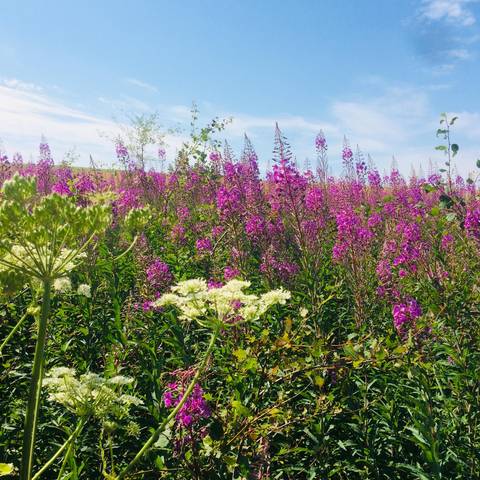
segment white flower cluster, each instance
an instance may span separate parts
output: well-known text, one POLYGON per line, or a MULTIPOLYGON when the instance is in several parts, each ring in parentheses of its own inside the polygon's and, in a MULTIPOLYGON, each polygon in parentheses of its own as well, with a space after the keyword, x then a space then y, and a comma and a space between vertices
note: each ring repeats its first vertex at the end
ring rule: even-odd
POLYGON ((44 385, 49 393, 49 400, 59 403, 78 416, 92 416, 105 420, 110 417, 120 419, 128 416, 131 405, 140 406, 143 401, 136 397, 121 392, 123 386, 131 384, 133 379, 119 375, 108 379, 94 373, 89 373, 81 375, 77 378, 75 370, 70 368, 61 367, 51 369, 44 380, 44 385))
POLYGON ((78 286, 77 293, 79 295, 84 296, 87 298, 91 298, 91 289, 90 285, 86 284, 81 284, 78 286))
POLYGON ((54 291, 57 293, 66 293, 70 291, 72 287, 70 279, 67 277, 62 277, 55 279, 55 280, 53 284, 54 291))
POLYGON ((259 296, 242 291, 250 286, 250 282, 235 279, 230 281, 222 287, 209 289, 204 279, 193 279, 180 282, 171 288, 171 293, 167 293, 155 302, 155 306, 161 306, 172 305, 178 308, 182 313, 181 318, 189 320, 195 320, 204 325, 208 325, 208 321, 213 318, 215 322, 228 323, 236 321, 254 321, 264 314, 271 306, 278 304, 285 304, 290 297, 290 292, 280 289, 271 291, 259 296))
MULTIPOLYGON (((54 280, 53 287, 55 292, 61 294, 70 292, 72 289, 72 285, 70 279, 67 277, 61 277, 54 280)), ((87 298, 91 298, 91 289, 90 285, 86 284, 80 284, 77 289, 77 294, 81 296, 85 296, 87 298)))

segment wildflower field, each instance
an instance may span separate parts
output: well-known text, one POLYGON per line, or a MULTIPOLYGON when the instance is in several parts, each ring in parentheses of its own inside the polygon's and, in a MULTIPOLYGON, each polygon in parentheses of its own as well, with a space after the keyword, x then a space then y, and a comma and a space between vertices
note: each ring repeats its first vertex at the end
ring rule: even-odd
POLYGON ((327 141, 321 132, 313 142, 318 161, 304 173, 297 165, 284 135, 276 128, 273 162, 266 176, 259 173, 259 160, 248 137, 240 154, 214 140, 223 125, 215 120, 186 142, 168 169, 148 170, 135 150, 117 140, 116 153, 122 167, 115 170, 81 169, 54 163, 48 144, 41 143, 38 163, 25 163, 20 156, 0 158, 0 476, 25 479, 80 479, 469 479, 480 478, 480 200, 476 175, 464 179, 455 175, 453 165, 459 146, 449 140, 455 120, 443 115, 437 134, 441 141, 436 154, 444 158, 445 168, 407 178, 394 169, 385 175, 345 142, 342 155, 343 176, 329 175, 327 141))

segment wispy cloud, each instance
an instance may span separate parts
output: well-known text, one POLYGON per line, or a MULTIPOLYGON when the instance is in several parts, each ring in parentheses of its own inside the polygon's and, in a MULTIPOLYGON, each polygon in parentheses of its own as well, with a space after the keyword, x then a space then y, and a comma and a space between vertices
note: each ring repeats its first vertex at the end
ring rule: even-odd
POLYGON ((435 75, 443 75, 452 73, 462 62, 471 60, 476 57, 475 44, 480 40, 480 36, 476 22, 475 5, 479 4, 480 0, 422 0, 412 24, 411 37, 418 58, 427 62, 428 70, 435 75))
MULTIPOLYGON (((258 150, 264 168, 271 154, 275 122, 277 121, 289 140, 300 163, 307 157, 314 158, 314 137, 321 128, 327 136, 332 167, 335 173, 341 173, 340 153, 343 135, 347 135, 353 147, 358 143, 364 152, 371 154, 380 169, 388 168, 393 154, 397 159, 403 172, 408 173, 411 164, 417 169, 421 163, 425 169, 430 158, 443 160, 433 148, 436 143, 434 132, 437 127, 437 112, 431 107, 430 94, 438 85, 419 87, 405 86, 387 87, 388 82, 379 80, 376 97, 346 98, 334 100, 327 104, 323 113, 311 118, 300 115, 259 116, 243 112, 227 112, 220 107, 208 103, 202 104, 200 124, 215 116, 224 117, 233 116, 234 120, 221 135, 228 139, 236 148, 240 148, 244 132, 250 136, 258 150)), ((51 145, 56 158, 61 159, 63 154, 75 146, 81 157, 81 164, 86 165, 90 154, 103 165, 111 165, 114 158, 112 144, 99 136, 99 132, 118 132, 119 124, 104 117, 86 112, 85 108, 72 108, 40 87, 36 89, 26 82, 16 81, 0 85, 0 137, 11 154, 15 151, 21 151, 28 158, 31 154, 35 159, 40 138, 44 133, 51 145)), ((455 125, 454 136, 462 147, 457 162, 461 173, 467 173, 480 152, 475 152, 476 143, 480 137, 480 112, 462 111, 457 114, 460 118, 455 125)), ((188 129, 191 108, 181 105, 159 105, 158 111, 162 122, 167 126, 177 122, 188 129)), ((186 136, 166 135, 168 157, 172 159, 186 136)))
POLYGON ((444 20, 448 22, 452 22, 464 26, 471 26, 476 22, 476 18, 470 7, 471 4, 476 2, 476 0, 424 0, 420 9, 419 15, 423 20, 432 21, 444 20))
POLYGON ((125 81, 130 84, 150 92, 158 92, 158 88, 146 82, 133 78, 126 78, 125 81))
POLYGON ((18 79, 14 78, 3 78, 0 83, 7 87, 14 89, 26 91, 31 92, 39 92, 43 91, 43 87, 32 83, 22 81, 18 79))
MULTIPOLYGON (((21 81, 11 81, 0 85, 0 135, 5 147, 11 154, 15 151, 19 151, 27 157, 36 157, 38 144, 42 135, 46 136, 57 159, 61 159, 65 153, 75 147, 83 165, 88 164, 90 154, 98 161, 107 165, 112 165, 114 158, 113 149, 111 143, 107 139, 100 136, 101 133, 114 133, 119 131, 119 124, 111 120, 70 107, 59 100, 45 93, 41 87, 31 89, 32 85, 21 81)), ((182 139, 167 134, 166 140, 168 146, 167 151, 173 156, 176 148, 180 146, 182 139)))
POLYGON ((464 48, 458 48, 456 49, 451 49, 446 51, 447 55, 452 58, 462 60, 466 60, 471 58, 472 56, 471 52, 464 48))

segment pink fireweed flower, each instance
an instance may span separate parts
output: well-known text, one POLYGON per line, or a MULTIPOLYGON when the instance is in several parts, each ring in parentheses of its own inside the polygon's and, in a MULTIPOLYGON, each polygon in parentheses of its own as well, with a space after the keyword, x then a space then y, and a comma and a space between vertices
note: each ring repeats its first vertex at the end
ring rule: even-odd
POLYGON ((187 220, 190 216, 190 210, 186 207, 178 207, 176 211, 177 213, 178 218, 183 221, 187 220))
POLYGON ((154 289, 159 290, 163 290, 172 282, 173 278, 168 265, 159 259, 155 259, 146 269, 146 276, 149 283, 154 289))
POLYGON ((213 289, 220 288, 224 285, 223 283, 214 279, 209 279, 207 283, 207 285, 209 290, 213 289))
POLYGON ((183 225, 179 224, 178 224, 174 226, 173 227, 170 234, 172 241, 178 244, 184 244, 186 241, 186 229, 183 225))
POLYGON ((323 131, 320 131, 317 135, 315 139, 315 147, 317 151, 325 150, 327 148, 327 144, 326 139, 323 133, 323 131))
POLYGON ((465 219, 464 225, 468 236, 475 239, 480 241, 480 207, 473 207, 468 209, 465 219))
POLYGON ((441 243, 441 248, 444 250, 448 250, 451 246, 453 244, 454 240, 453 236, 450 234, 446 234, 442 236, 441 243))
POLYGON ((392 311, 393 319, 395 327, 399 333, 403 333, 405 328, 407 324, 411 324, 418 318, 422 315, 422 311, 420 306, 415 299, 411 299, 404 303, 398 303, 393 306, 392 311))
POLYGON ((233 267, 227 266, 224 270, 224 278, 227 282, 235 278, 237 278, 241 276, 241 272, 237 269, 233 267))
POLYGON ((211 240, 208 238, 201 238, 203 239, 198 239, 196 242, 196 248, 197 252, 202 254, 207 253, 209 253, 213 251, 213 246, 211 240))
POLYGON ((128 150, 124 144, 120 141, 118 141, 115 146, 117 158, 124 161, 128 159, 129 158, 129 154, 128 150))
POLYGON ((262 262, 260 266, 260 271, 265 274, 278 279, 282 281, 287 282, 293 278, 300 270, 298 265, 294 263, 286 261, 281 261, 277 260, 271 252, 267 252, 262 258, 262 262))
POLYGON ((221 156, 220 152, 214 151, 209 154, 209 158, 211 162, 217 165, 219 164, 221 160, 221 156))
POLYGON ((75 179, 75 189, 77 193, 81 195, 95 191, 95 186, 91 178, 87 174, 83 174, 81 175, 75 179))
POLYGON ((352 158, 353 154, 352 150, 347 146, 345 146, 342 151, 342 158, 345 162, 350 160, 352 158))
POLYGON ((337 228, 337 239, 333 251, 333 257, 335 261, 341 261, 349 254, 358 253, 366 251, 370 243, 374 236, 372 231, 366 226, 359 215, 350 209, 345 209, 336 214, 337 228))
POLYGON ((57 193, 61 195, 67 196, 71 196, 72 194, 67 182, 62 180, 55 183, 52 187, 52 192, 57 193))
POLYGON ((166 157, 166 150, 164 148, 160 147, 157 152, 158 158, 161 161, 165 161, 166 157))
POLYGON ((224 232, 225 230, 223 226, 214 226, 211 231, 211 236, 216 239, 221 236, 224 232))
MULTIPOLYGON (((197 383, 189 396, 178 412, 175 418, 178 426, 186 428, 191 428, 199 424, 201 420, 210 417, 211 413, 210 409, 204 397, 204 393, 202 387, 197 383)), ((175 408, 180 402, 186 389, 186 381, 179 380, 168 384, 163 396, 164 404, 166 408, 175 408)))
POLYGON ((247 221, 245 225, 245 232, 247 236, 255 239, 261 237, 265 230, 265 222, 263 217, 256 215, 252 215, 247 221))
POLYGON ((222 218, 227 218, 236 213, 240 213, 242 205, 241 204, 241 195, 239 190, 235 187, 230 188, 224 187, 220 187, 217 192, 217 207, 221 214, 222 218))
POLYGON ((370 170, 367 176, 369 184, 371 187, 378 188, 380 187, 382 182, 381 177, 378 171, 374 170, 370 170))
POLYGON ((305 205, 310 212, 316 213, 320 211, 323 205, 323 193, 321 189, 317 187, 312 187, 307 193, 305 199, 305 205))
POLYGON ((381 224, 383 219, 381 215, 377 213, 373 213, 368 219, 367 224, 368 222, 368 227, 373 228, 374 228, 381 224))

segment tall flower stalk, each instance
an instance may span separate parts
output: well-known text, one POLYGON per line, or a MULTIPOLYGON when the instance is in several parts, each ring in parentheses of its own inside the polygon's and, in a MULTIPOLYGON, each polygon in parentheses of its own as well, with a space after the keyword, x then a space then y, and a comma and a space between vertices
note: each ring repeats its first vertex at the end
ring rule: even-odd
POLYGON ((2 189, 2 202, 0 209, 0 279, 4 288, 10 290, 29 284, 42 293, 42 300, 40 313, 37 324, 37 335, 24 430, 22 457, 20 476, 21 480, 31 480, 34 461, 34 448, 39 412, 48 322, 51 300, 54 287, 60 281, 67 279, 68 274, 82 262, 86 249, 107 226, 110 218, 106 207, 97 205, 83 208, 76 206, 69 197, 54 194, 38 198, 36 180, 15 175, 12 179, 6 182, 2 189))

